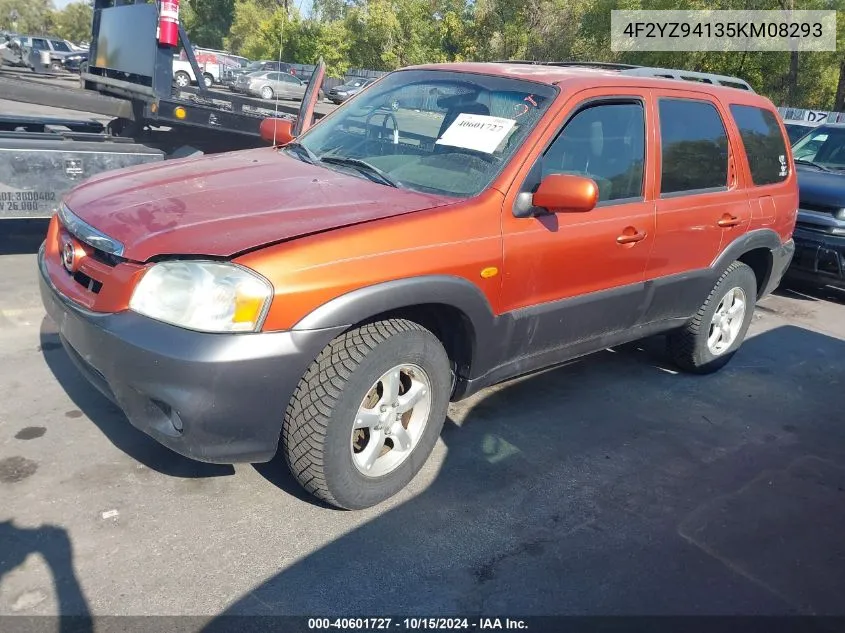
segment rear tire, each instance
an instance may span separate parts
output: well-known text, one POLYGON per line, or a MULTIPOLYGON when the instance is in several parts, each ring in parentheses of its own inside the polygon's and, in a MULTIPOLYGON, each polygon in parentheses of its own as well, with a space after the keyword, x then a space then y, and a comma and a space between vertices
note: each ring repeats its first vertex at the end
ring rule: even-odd
POLYGON ((730 265, 718 280, 710 294, 691 321, 683 329, 669 334, 667 338, 668 352, 679 368, 692 373, 705 374, 717 371, 728 363, 742 343, 752 320, 757 294, 757 281, 753 270, 745 264, 737 261, 730 265))
POLYGON ((273 99, 274 95, 273 89, 268 86, 266 86, 261 89, 260 95, 261 94, 262 99, 269 100, 273 99))
POLYGON ((282 449, 288 466, 296 479, 306 490, 327 503, 344 509, 361 509, 373 506, 395 495, 409 483, 427 460, 440 434, 446 415, 450 397, 451 379, 449 359, 440 341, 428 330, 409 320, 394 319, 371 323, 349 331, 338 337, 325 348, 302 377, 286 411, 282 435, 282 449), (389 382, 391 376, 397 376, 393 392, 389 382), (374 460, 366 467, 368 450, 374 460))
POLYGON ((203 75, 203 80, 206 88, 210 88, 213 87, 214 83, 214 77, 210 74, 207 73, 203 75))

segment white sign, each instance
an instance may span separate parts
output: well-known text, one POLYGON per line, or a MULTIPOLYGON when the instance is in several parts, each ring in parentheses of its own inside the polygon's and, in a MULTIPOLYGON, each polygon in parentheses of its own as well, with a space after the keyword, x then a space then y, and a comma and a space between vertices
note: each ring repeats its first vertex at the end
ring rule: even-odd
POLYGON ((461 113, 456 119, 436 142, 438 144, 463 148, 491 154, 495 151, 517 122, 512 119, 475 114, 461 113))

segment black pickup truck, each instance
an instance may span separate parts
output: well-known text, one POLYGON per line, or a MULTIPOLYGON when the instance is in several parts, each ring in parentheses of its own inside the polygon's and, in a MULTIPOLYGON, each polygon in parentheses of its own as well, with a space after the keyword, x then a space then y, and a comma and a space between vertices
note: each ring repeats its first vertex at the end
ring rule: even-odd
POLYGON ((789 272, 789 278, 821 285, 831 285, 845 288, 845 124, 823 124, 801 138, 792 148, 798 174, 800 197, 798 217, 794 236, 796 251, 789 272))

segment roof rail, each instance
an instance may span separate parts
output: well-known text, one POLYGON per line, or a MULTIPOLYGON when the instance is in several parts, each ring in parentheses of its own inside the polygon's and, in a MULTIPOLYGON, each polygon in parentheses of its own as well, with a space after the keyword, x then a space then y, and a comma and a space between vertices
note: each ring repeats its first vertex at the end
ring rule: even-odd
POLYGON ((643 76, 690 81, 719 85, 748 91, 755 92, 749 83, 737 77, 728 76, 709 73, 654 67, 638 66, 628 64, 586 61, 582 62, 575 61, 559 62, 520 60, 504 60, 499 63, 510 63, 529 64, 562 67, 588 67, 619 71, 623 75, 643 76))
POLYGON ((621 74, 629 75, 657 77, 706 83, 719 85, 754 92, 750 84, 744 80, 736 77, 715 74, 711 73, 652 67, 634 67, 620 71, 621 74))
POLYGON ((637 66, 626 64, 606 62, 592 62, 590 61, 580 62, 571 61, 561 62, 539 61, 529 60, 502 60, 494 62, 495 63, 525 64, 536 65, 556 66, 563 67, 569 66, 588 67, 602 68, 612 70, 621 70, 637 68, 637 66))

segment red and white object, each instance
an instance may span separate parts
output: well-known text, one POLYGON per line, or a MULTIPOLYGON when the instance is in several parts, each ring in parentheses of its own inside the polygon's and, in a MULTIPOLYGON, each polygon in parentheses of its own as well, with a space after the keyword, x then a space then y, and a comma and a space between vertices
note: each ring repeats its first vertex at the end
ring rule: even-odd
POLYGON ((161 45, 174 46, 178 45, 179 13, 179 0, 161 0, 160 6, 159 25, 159 33, 158 40, 161 45))

